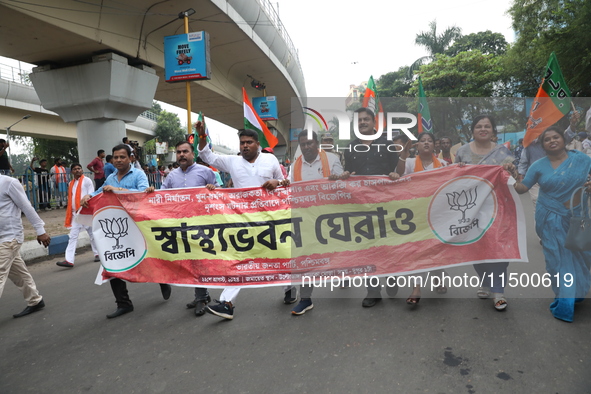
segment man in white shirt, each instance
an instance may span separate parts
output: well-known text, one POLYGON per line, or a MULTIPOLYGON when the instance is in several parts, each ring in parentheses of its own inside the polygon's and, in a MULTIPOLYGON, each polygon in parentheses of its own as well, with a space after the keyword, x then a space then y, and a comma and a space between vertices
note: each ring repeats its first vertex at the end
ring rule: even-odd
POLYGON ((0 295, 1 297, 7 277, 16 285, 23 294, 28 306, 20 313, 12 316, 16 318, 24 316, 40 310, 46 305, 37 289, 34 281, 20 255, 20 249, 24 239, 24 235, 21 214, 23 212, 36 230, 38 242, 46 247, 50 244, 50 237, 45 231, 43 222, 29 202, 22 186, 16 179, 0 174, 0 223, 0 295))
POLYGON ((60 261, 55 264, 62 267, 74 268, 75 254, 79 234, 82 230, 86 230, 89 236, 92 250, 94 254, 94 262, 100 261, 94 239, 91 227, 82 225, 75 222, 73 218, 76 212, 80 207, 81 196, 85 196, 94 192, 94 185, 90 178, 84 176, 82 167, 79 162, 71 164, 71 172, 74 178, 69 184, 68 193, 68 203, 65 224, 65 228, 70 228, 69 239, 65 254, 65 261, 60 261))
MULTIPOLYGON (((241 156, 217 155, 209 149, 203 124, 199 121, 196 128, 199 135, 199 156, 208 164, 222 171, 230 173, 234 184, 234 188, 262 187, 272 191, 280 185, 287 185, 290 181, 284 180, 277 157, 270 154, 261 154, 257 131, 249 130, 243 130, 239 132, 241 156)), ((206 312, 228 319, 233 319, 233 304, 240 290, 239 287, 225 288, 220 297, 219 305, 207 306, 206 312)), ((293 286, 284 287, 285 294, 284 303, 289 304, 293 303, 298 299, 292 294, 293 286)))
MULTIPOLYGON (((313 180, 325 178, 335 180, 344 171, 340 160, 338 156, 332 153, 319 150, 318 138, 316 133, 312 131, 312 139, 308 139, 308 130, 303 130, 298 137, 298 142, 302 155, 295 160, 290 173, 290 181, 296 182, 313 180)), ((311 298, 313 288, 311 285, 307 286, 300 286, 301 299, 299 303, 295 306, 291 312, 294 315, 301 315, 314 307, 311 298)))

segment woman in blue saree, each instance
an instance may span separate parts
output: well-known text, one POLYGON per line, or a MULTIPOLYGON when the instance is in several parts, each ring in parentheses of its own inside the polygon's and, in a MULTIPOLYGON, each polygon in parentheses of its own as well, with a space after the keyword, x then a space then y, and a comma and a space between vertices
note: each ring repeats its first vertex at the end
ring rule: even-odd
MULTIPOLYGON (((529 169, 523 181, 515 183, 515 189, 519 194, 526 193, 536 182, 541 186, 535 215, 537 235, 541 238, 546 262, 546 269, 552 280, 552 287, 556 297, 549 307, 555 318, 569 322, 573 321, 575 303, 583 300, 591 287, 591 251, 579 252, 565 248, 565 241, 571 215, 570 200, 573 191, 579 187, 586 186, 587 192, 591 192, 591 182, 587 181, 591 170, 591 157, 577 151, 567 151, 563 133, 558 127, 550 127, 541 134, 540 139, 547 156, 535 162, 529 169)), ((575 215, 580 214, 581 210, 580 197, 573 202, 575 215)))

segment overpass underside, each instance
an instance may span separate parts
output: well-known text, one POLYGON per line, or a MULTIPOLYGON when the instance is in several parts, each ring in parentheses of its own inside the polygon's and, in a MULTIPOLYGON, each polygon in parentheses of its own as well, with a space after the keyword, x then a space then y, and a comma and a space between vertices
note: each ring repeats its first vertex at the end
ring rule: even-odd
POLYGON ((208 116, 236 128, 241 128, 243 123, 241 88, 246 87, 250 97, 263 94, 251 88, 249 74, 267 85, 267 95, 278 96, 279 120, 270 124, 278 129, 281 146, 288 140, 292 97, 305 97, 304 78, 293 46, 277 26, 277 22, 267 8, 267 0, 241 0, 225 1, 195 0, 189 1, 175 0, 147 2, 143 0, 103 1, 46 0, 38 3, 0 1, 0 55, 35 64, 52 70, 89 64, 96 55, 112 52, 125 57, 130 66, 153 69, 159 77, 154 98, 186 109, 185 83, 165 83, 164 76, 163 42, 165 36, 184 33, 183 20, 177 17, 180 12, 193 8, 197 12, 190 17, 189 31, 206 31, 210 34, 211 80, 191 83, 192 111, 202 111, 208 116))

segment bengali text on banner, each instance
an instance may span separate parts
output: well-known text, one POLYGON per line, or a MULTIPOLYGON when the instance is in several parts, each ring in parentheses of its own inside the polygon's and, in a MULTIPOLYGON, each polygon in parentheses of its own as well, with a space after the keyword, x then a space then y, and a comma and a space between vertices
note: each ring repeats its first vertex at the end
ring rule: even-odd
POLYGON ((290 187, 269 192, 261 188, 207 190, 203 188, 161 190, 150 193, 102 193, 90 200, 89 207, 82 210, 77 220, 92 226, 102 265, 102 280, 115 277, 134 282, 170 283, 183 286, 223 287, 228 286, 270 286, 300 283, 303 275, 311 277, 376 275, 381 276, 424 272, 439 268, 489 262, 527 262, 525 242, 525 222, 520 202, 511 184, 513 179, 499 166, 471 165, 462 167, 455 166, 408 175, 396 181, 383 177, 352 177, 343 181, 322 180, 292 183, 290 187))

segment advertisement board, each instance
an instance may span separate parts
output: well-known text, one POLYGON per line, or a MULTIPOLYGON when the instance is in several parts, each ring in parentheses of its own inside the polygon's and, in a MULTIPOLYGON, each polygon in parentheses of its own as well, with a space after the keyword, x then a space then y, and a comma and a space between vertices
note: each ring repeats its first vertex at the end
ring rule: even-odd
POLYGON ((276 96, 268 96, 264 97, 252 97, 252 103, 254 108, 257 113, 262 120, 275 120, 278 118, 278 114, 276 96))
POLYGON ((210 79, 210 65, 209 42, 209 37, 208 33, 203 31, 164 37, 164 44, 165 70, 165 80, 168 82, 174 82, 192 80, 205 80, 210 79))

